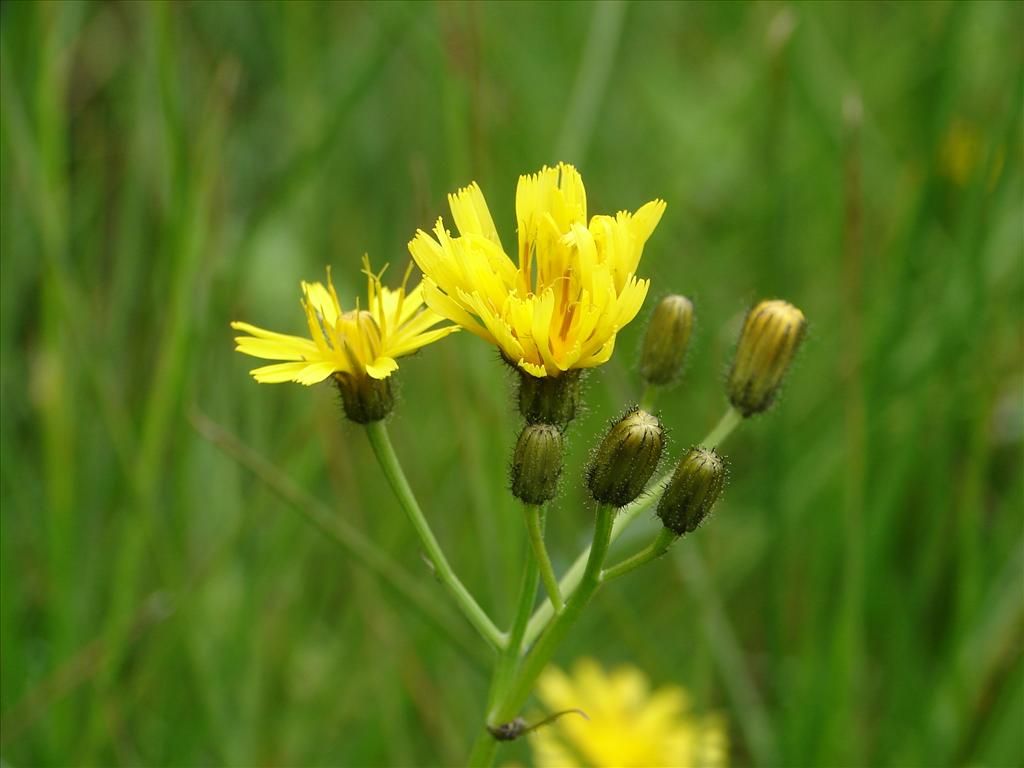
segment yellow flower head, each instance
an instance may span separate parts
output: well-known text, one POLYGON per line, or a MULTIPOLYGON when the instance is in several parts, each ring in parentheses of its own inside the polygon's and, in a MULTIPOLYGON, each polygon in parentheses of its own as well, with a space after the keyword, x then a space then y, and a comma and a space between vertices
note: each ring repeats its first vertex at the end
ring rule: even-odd
POLYGON ((634 275, 645 243, 660 219, 666 204, 659 199, 648 203, 635 212, 593 216, 588 223, 585 189, 578 171, 570 165, 560 164, 520 178, 517 189, 518 261, 514 264, 502 246, 482 192, 476 182, 449 197, 450 209, 460 237, 452 237, 439 218, 433 237, 420 229, 408 248, 424 275, 425 300, 432 309, 500 348, 504 357, 535 377, 556 377, 566 370, 598 366, 612 355, 616 333, 638 314, 650 284, 634 275))
POLYGON ((320 282, 302 283, 303 303, 311 338, 307 338, 271 332, 243 322, 232 322, 230 327, 251 335, 236 337, 237 351, 259 358, 286 361, 256 368, 250 372, 259 383, 294 381, 308 386, 322 381, 333 374, 362 378, 385 379, 399 367, 395 360, 460 329, 454 325, 429 330, 444 318, 423 306, 422 284, 406 292, 411 264, 398 291, 382 286, 381 275, 371 272, 368 260, 364 256, 364 270, 368 280, 367 309, 360 309, 357 298, 355 309, 343 312, 327 269, 327 288, 320 282))
POLYGON ((698 718, 692 714, 686 692, 680 686, 666 686, 652 692, 644 674, 635 667, 624 666, 607 673, 592 658, 577 661, 572 677, 551 666, 539 677, 537 693, 547 710, 556 711, 577 708, 585 711, 590 720, 570 714, 533 732, 529 737, 536 765, 541 768, 578 766, 655 768, 659 767, 718 768, 727 764, 728 741, 724 723, 718 718, 709 716, 698 718))

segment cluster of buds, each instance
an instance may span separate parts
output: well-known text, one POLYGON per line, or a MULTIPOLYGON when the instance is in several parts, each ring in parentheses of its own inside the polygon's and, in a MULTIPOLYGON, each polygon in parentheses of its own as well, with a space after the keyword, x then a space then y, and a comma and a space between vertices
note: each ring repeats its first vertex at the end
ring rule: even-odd
MULTIPOLYGON (((563 430, 575 416, 580 406, 580 371, 568 371, 563 376, 537 378, 521 372, 517 403, 526 422, 517 442, 510 474, 513 493, 527 504, 542 504, 554 498, 563 464, 563 430)), ((803 338, 806 325, 802 312, 785 301, 762 301, 747 313, 727 382, 728 401, 744 418, 766 410, 775 400, 783 378, 803 338)), ((585 479, 594 501, 620 509, 642 495, 660 461, 666 444, 664 429, 657 416, 636 406, 612 424, 595 452, 585 479)), ((677 536, 692 532, 707 516, 723 490, 726 476, 726 463, 713 447, 697 446, 682 456, 663 492, 657 512, 665 528, 677 536)), ((691 300, 675 294, 662 297, 652 314, 641 348, 639 371, 649 387, 666 387, 680 379, 694 324, 694 309, 691 300)))
MULTIPOLYGON (((784 376, 791 364, 805 333, 806 323, 801 311, 784 300, 765 300, 748 311, 739 339, 727 383, 727 393, 731 404, 744 418, 767 410, 775 400, 784 376)), ((726 462, 713 447, 698 446, 691 449, 681 458, 659 501, 657 513, 666 529, 677 536, 693 532, 708 515, 721 494, 726 478, 726 462)), ((647 332, 641 370, 649 384, 660 384, 677 376, 686 350, 677 351, 675 356, 659 342, 671 333, 673 315, 677 318, 678 336, 688 340, 692 322, 692 305, 677 297, 667 297, 657 309, 647 332), (660 367, 653 361, 665 361, 665 371, 671 361, 676 367, 659 379, 660 367), (661 331, 653 331, 657 324, 661 331)))

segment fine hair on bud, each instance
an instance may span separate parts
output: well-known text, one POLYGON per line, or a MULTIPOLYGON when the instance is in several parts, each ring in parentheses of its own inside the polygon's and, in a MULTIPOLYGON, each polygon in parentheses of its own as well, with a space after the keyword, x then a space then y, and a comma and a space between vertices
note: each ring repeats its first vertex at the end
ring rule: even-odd
POLYGON ((767 300, 759 303, 747 314, 738 342, 727 384, 727 391, 731 404, 746 417, 767 410, 774 402, 782 381, 805 335, 806 321, 802 312, 791 304, 781 300, 767 300))
POLYGON ((674 382, 681 374, 694 323, 694 310, 692 302, 684 296, 671 294, 661 299, 656 306, 646 330, 641 350, 640 374, 649 385, 665 386, 674 382))
POLYGON ((665 445, 664 429, 656 416, 638 408, 634 408, 612 425, 597 449, 587 474, 587 483, 592 496, 597 502, 618 508, 630 503, 642 493, 659 462, 665 445))
POLYGON ((511 488, 514 495, 523 502, 533 505, 541 505, 555 497, 563 463, 563 437, 560 429, 551 424, 527 424, 520 433, 514 452, 510 473, 511 488))
POLYGON ((722 457, 713 449, 694 447, 683 456, 665 489, 657 507, 657 514, 666 528, 680 536, 696 529, 709 513, 720 495, 726 479, 726 464, 722 457))
POLYGON ((391 377, 376 379, 366 375, 356 375, 339 372, 333 375, 333 379, 340 393, 345 414, 352 421, 363 425, 382 420, 394 409, 394 392, 391 377))
POLYGON ((582 371, 578 369, 570 369, 557 376, 536 377, 522 370, 518 370, 519 378, 518 403, 521 414, 528 424, 549 424, 564 428, 577 414, 580 405, 582 371))

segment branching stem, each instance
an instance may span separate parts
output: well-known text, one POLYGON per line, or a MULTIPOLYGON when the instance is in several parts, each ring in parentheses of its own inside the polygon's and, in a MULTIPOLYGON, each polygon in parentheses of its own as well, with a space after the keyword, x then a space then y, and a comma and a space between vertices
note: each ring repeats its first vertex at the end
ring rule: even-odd
POLYGON ((601 570, 610 544, 615 510, 611 507, 602 505, 597 512, 593 539, 586 565, 578 587, 561 612, 557 613, 534 647, 527 654, 507 693, 498 703, 488 724, 494 726, 513 720, 532 692, 537 678, 546 666, 569 630, 577 620, 599 586, 601 570))
MULTIPOLYGON (((650 507, 657 497, 652 493, 647 493, 619 511, 611 533, 611 542, 615 541, 637 517, 650 507)), ((730 407, 712 431, 701 441, 700 445, 711 447, 720 445, 743 420, 741 415, 734 409, 730 407)), ((560 591, 567 601, 580 582, 587 563, 590 552, 589 548, 582 551, 573 564, 560 581, 560 591)), ((531 618, 527 628, 524 642, 528 645, 537 638, 551 619, 554 613, 550 603, 546 602, 539 606, 531 618)), ((649 488, 660 488, 670 479, 672 472, 668 471, 659 478, 649 488)))
POLYGON ((668 529, 663 527, 649 546, 632 556, 611 567, 604 570, 601 575, 601 583, 606 582, 624 575, 641 566, 664 555, 678 537, 675 533, 668 529))

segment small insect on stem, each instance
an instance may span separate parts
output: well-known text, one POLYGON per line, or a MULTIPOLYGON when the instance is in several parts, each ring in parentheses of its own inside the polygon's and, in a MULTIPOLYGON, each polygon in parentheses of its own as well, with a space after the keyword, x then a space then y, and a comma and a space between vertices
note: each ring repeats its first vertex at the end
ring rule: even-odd
POLYGON ((487 726, 488 730, 496 741, 512 741, 523 735, 553 722, 566 714, 575 713, 589 721, 589 717, 583 710, 576 708, 556 712, 532 725, 527 725, 526 721, 521 717, 509 722, 496 726, 487 726))

